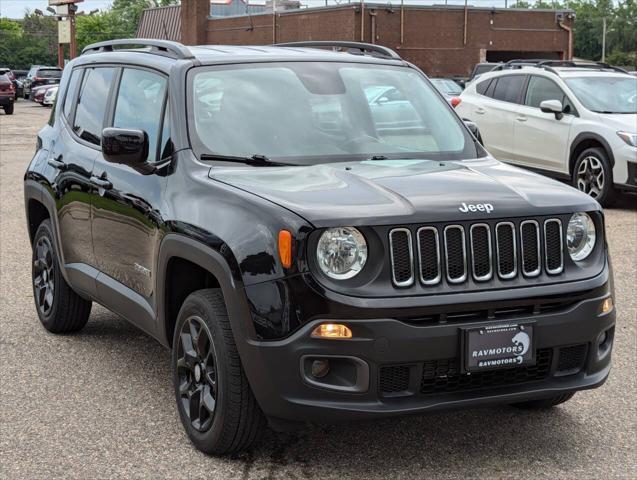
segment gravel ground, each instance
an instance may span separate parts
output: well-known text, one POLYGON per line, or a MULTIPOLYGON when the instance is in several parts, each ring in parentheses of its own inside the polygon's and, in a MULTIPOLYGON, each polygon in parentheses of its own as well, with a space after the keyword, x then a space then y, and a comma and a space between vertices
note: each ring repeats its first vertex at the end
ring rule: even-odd
POLYGON ((22 176, 35 148, 35 133, 47 118, 50 110, 20 100, 13 116, 0 115, 0 478, 100 478, 109 477, 286 479, 487 478, 637 478, 637 390, 635 369, 637 304, 637 196, 625 196, 618 207, 607 211, 609 241, 614 261, 619 316, 612 374, 602 389, 577 394, 573 400, 553 411, 530 413, 509 407, 485 408, 333 427, 313 427, 294 434, 268 434, 262 446, 250 453, 233 458, 210 458, 193 449, 184 434, 175 409, 170 380, 169 352, 115 315, 96 305, 88 325, 80 334, 65 336, 49 335, 39 324, 33 303, 30 281, 30 252, 23 207, 22 176))

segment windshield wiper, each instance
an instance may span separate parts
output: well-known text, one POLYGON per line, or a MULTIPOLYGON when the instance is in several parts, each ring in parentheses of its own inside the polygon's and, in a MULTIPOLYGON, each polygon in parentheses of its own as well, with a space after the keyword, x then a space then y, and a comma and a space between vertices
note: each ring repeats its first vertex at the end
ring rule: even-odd
POLYGON ((264 155, 256 154, 249 157, 235 156, 216 154, 210 154, 206 153, 201 155, 200 159, 203 161, 220 161, 227 162, 242 163, 253 166, 289 166, 294 164, 275 162, 264 155))

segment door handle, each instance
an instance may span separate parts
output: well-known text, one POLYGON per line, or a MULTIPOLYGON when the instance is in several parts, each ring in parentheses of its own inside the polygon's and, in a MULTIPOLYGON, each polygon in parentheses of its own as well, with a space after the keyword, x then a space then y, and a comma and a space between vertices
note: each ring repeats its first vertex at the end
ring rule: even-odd
POLYGON ((95 176, 91 176, 90 179, 91 184, 105 190, 109 190, 112 189, 112 184, 108 179, 95 176))
POLYGON ((516 120, 520 122, 525 122, 527 121, 527 117, 525 116, 520 116, 516 117, 516 120))
POLYGON ((481 115, 485 114, 486 112, 486 110, 482 108, 479 108, 475 110, 475 113, 481 115))
POLYGON ((60 155, 54 159, 49 159, 47 163, 51 166, 58 169, 62 171, 66 170, 68 168, 67 164, 62 161, 63 157, 64 156, 60 155))

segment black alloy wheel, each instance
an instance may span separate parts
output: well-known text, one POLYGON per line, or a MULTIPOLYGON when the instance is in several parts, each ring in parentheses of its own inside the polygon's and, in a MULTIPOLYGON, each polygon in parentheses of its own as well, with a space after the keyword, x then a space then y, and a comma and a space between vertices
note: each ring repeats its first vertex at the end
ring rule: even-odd
POLYGON ((55 288, 55 264, 53 256, 53 248, 49 239, 45 236, 41 236, 37 240, 34 250, 33 270, 34 268, 33 281, 36 305, 40 311, 44 316, 48 316, 53 308, 55 288))
POLYGON ((218 395, 217 357, 211 335, 203 320, 197 316, 191 316, 183 324, 179 336, 177 367, 180 400, 184 411, 194 429, 200 432, 208 431, 212 425, 215 413, 218 395))

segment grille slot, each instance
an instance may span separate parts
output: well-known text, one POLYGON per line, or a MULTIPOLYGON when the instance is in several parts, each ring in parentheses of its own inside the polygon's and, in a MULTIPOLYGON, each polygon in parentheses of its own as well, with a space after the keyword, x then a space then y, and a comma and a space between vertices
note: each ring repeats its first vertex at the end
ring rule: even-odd
POLYGON ((380 368, 379 377, 379 389, 382 394, 389 394, 401 392, 408 390, 409 386, 410 368, 408 365, 396 365, 392 366, 385 366, 380 368))
POLYGON ((501 222, 496 225, 496 239, 497 261, 498 275, 503 279, 510 279, 516 276, 517 272, 517 252, 515 230, 513 223, 509 222, 501 222))
POLYGON ((544 236, 545 258, 545 265, 547 273, 554 275, 562 273, 563 267, 563 248, 562 225, 560 220, 556 219, 549 219, 544 222, 544 236))
POLYGON ((413 254, 411 234, 410 230, 403 228, 398 228, 390 231, 389 237, 391 253, 392 277, 394 284, 399 287, 406 287, 412 285, 414 280, 413 263, 413 254))
POLYGON ((553 349, 548 348, 536 350, 536 364, 528 367, 504 369, 481 372, 475 372, 470 375, 460 373, 458 359, 433 360, 424 362, 421 383, 421 394, 461 392, 534 381, 546 378, 550 373, 553 349))
POLYGON ((520 223, 521 246, 522 268, 523 274, 528 277, 534 277, 539 275, 541 270, 540 253, 540 232, 538 222, 531 220, 527 220, 520 223))
POLYGON ((463 283, 467 278, 467 261, 465 235, 463 227, 459 225, 451 225, 444 228, 446 270, 447 280, 451 283, 463 283))
POLYGON ((470 229, 472 264, 472 270, 473 276, 476 281, 486 281, 491 279, 493 273, 492 262, 492 248, 491 233, 488 224, 473 224, 470 229))
POLYGON ((417 233, 417 238, 419 258, 420 281, 425 285, 433 285, 439 283, 441 279, 441 269, 440 248, 438 230, 434 227, 421 227, 417 233))

